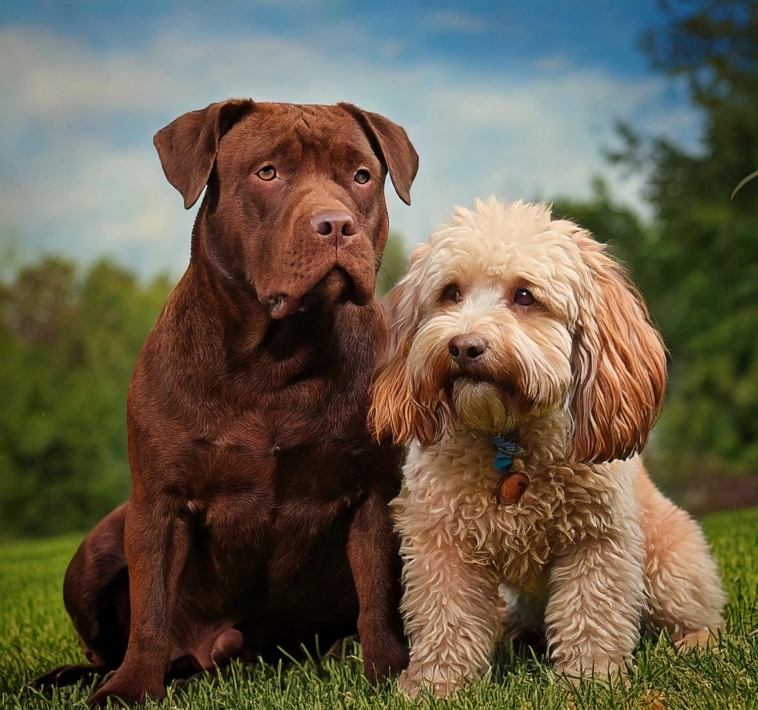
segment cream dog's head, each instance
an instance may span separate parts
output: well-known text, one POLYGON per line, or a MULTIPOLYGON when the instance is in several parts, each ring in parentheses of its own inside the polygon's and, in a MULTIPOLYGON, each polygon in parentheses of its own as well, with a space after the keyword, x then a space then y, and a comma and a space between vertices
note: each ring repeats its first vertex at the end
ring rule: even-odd
POLYGON ((559 409, 570 413, 572 425, 568 456, 576 461, 599 462, 627 457, 641 450, 660 411, 666 382, 665 350, 639 294, 622 269, 588 233, 569 221, 551 221, 551 208, 545 204, 502 203, 492 197, 485 202, 477 201, 473 210, 457 208, 450 221, 413 252, 409 272, 387 297, 390 326, 390 358, 375 378, 371 418, 378 436, 390 434, 401 443, 416 438, 425 446, 462 427, 498 434, 509 432, 539 416, 559 409))

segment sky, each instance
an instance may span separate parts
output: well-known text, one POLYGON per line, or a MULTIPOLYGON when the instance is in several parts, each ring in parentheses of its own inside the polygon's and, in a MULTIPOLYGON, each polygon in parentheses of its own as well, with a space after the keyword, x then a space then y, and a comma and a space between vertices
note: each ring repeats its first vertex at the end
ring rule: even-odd
POLYGON ((428 236, 457 205, 470 206, 475 198, 494 194, 507 199, 588 198, 593 176, 604 176, 615 199, 646 213, 639 182, 607 164, 602 148, 615 145, 614 123, 622 119, 646 135, 665 136, 692 150, 697 146, 702 124, 680 84, 653 72, 638 46, 641 34, 666 22, 654 0, 564 0, 437 2, 340 0, 160 1, 137 0, 3 0, 0 29, 0 272, 48 253, 62 254, 86 264, 106 256, 148 278, 165 271, 178 278, 188 263, 190 230, 198 205, 186 213, 180 195, 166 182, 151 140, 156 131, 181 114, 233 96, 259 100, 327 104, 345 100, 384 115, 405 127, 421 158, 410 208, 401 203, 387 183, 391 228, 401 234, 408 249, 428 236))

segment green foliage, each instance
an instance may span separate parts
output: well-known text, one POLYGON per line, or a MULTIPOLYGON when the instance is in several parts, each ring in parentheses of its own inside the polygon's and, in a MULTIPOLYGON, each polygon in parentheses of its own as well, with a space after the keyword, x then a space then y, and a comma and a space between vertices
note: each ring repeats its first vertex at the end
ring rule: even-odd
MULTIPOLYGON (((583 682, 577 689, 552 674, 546 657, 505 648, 497 655, 491 678, 444 701, 427 700, 415 705, 405 700, 390 682, 371 689, 362 674, 359 646, 347 643, 336 658, 318 659, 282 666, 232 664, 230 669, 190 682, 185 691, 173 686, 163 707, 208 710, 212 708, 280 708, 284 710, 319 708, 369 709, 374 708, 410 709, 414 707, 459 710, 498 708, 517 710, 609 710, 613 708, 638 708, 642 710, 757 709, 758 701, 755 690, 758 681, 758 529, 758 509, 712 516, 703 523, 720 566, 729 598, 726 614, 727 629, 716 650, 676 652, 666 638, 643 640, 635 653, 636 668, 628 683, 583 682)), ((65 538, 47 541, 26 541, 0 546, 0 690, 0 709, 35 708, 42 710, 81 707, 93 688, 79 685, 45 696, 21 687, 24 683, 58 665, 83 662, 72 626, 62 606, 60 588, 64 570, 77 545, 77 539, 65 538)))
POLYGON ((703 110, 705 122, 701 154, 689 154, 670 142, 660 139, 638 145, 618 157, 622 162, 633 151, 649 168, 647 195, 655 211, 656 248, 652 256, 660 276, 651 301, 659 317, 672 353, 673 361, 669 408, 663 432, 666 437, 683 441, 697 454, 739 470, 758 471, 758 249, 758 182, 747 182, 732 200, 730 195, 741 180, 758 168, 758 2, 754 0, 692 0, 670 6, 670 24, 664 32, 648 36, 647 46, 657 68, 689 81, 693 102, 703 110))
POLYGON ((654 235, 641 221, 637 213, 630 209, 616 204, 612 201, 607 185, 602 179, 597 178, 592 182, 593 194, 591 200, 585 201, 558 198, 553 203, 553 216, 557 219, 570 219, 590 231, 597 240, 608 244, 611 253, 625 265, 632 273, 632 278, 646 296, 649 289, 654 283, 648 256, 655 249, 654 235))
POLYGON ((382 258, 381 266, 377 274, 376 289, 375 293, 378 299, 383 297, 397 282, 407 269, 407 258, 405 252, 404 244, 401 235, 396 232, 391 231, 388 236, 382 258))
POLYGON ((657 69, 687 80, 693 103, 703 111, 704 131, 700 152, 690 154, 669 140, 643 138, 629 126, 619 126, 623 148, 608 154, 612 161, 646 176, 646 195, 654 212, 651 226, 644 227, 630 214, 612 206, 601 190, 590 205, 558 203, 561 209, 595 231, 599 238, 611 238, 611 249, 627 263, 665 337, 672 359, 667 405, 658 430, 658 442, 666 455, 666 464, 685 477, 692 466, 724 471, 758 473, 758 180, 747 181, 731 199, 735 187, 758 168, 758 0, 684 0, 662 4, 670 19, 667 28, 646 36, 645 45, 657 69))
POLYGON ((78 275, 73 264, 52 257, 19 272, 13 282, 0 290, 0 536, 27 534, 49 534, 73 530, 86 530, 129 495, 129 477, 126 453, 125 412, 126 391, 138 353, 171 288, 165 277, 143 287, 131 274, 104 261, 94 265, 86 274, 78 275))
POLYGON ((732 101, 741 93, 750 101, 744 90, 755 88, 758 38, 758 7, 755 0, 659 0, 660 7, 668 15, 669 25, 660 32, 649 31, 643 38, 642 47, 652 61, 654 68, 685 79, 689 85, 693 101, 709 109, 723 107, 725 97, 732 101))

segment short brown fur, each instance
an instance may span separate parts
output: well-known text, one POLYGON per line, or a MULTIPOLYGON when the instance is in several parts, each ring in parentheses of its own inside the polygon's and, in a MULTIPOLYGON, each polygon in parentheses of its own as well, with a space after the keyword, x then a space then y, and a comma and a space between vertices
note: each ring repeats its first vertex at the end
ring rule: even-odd
POLYGON ((371 294, 388 227, 383 188, 388 168, 400 196, 407 202, 418 159, 403 129, 380 116, 349 106, 300 106, 239 100, 220 103, 180 117, 156 135, 155 142, 167 177, 190 207, 208 185, 193 231, 191 265, 171 295, 138 360, 128 397, 128 434, 132 497, 90 533, 68 568, 64 598, 91 664, 57 669, 39 680, 39 684, 70 682, 92 671, 118 670, 89 702, 99 707, 115 696, 129 702, 163 698, 167 679, 238 658, 296 653, 318 635, 322 650, 337 639, 359 631, 368 678, 403 669, 408 657, 398 610, 400 564, 387 504, 399 492, 401 449, 373 442, 366 425, 369 379, 386 343, 386 325, 371 294), (359 169, 371 176, 365 183, 354 178, 359 169))

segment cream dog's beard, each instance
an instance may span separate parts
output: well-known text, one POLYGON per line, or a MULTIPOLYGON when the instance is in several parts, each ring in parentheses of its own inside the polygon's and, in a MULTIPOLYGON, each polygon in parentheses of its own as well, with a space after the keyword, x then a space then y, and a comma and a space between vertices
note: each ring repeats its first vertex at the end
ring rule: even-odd
POLYGON ((468 428, 495 434, 505 433, 515 428, 516 424, 514 416, 508 411, 503 402, 498 388, 491 383, 464 378, 454 380, 452 395, 453 402, 461 425, 468 428))

